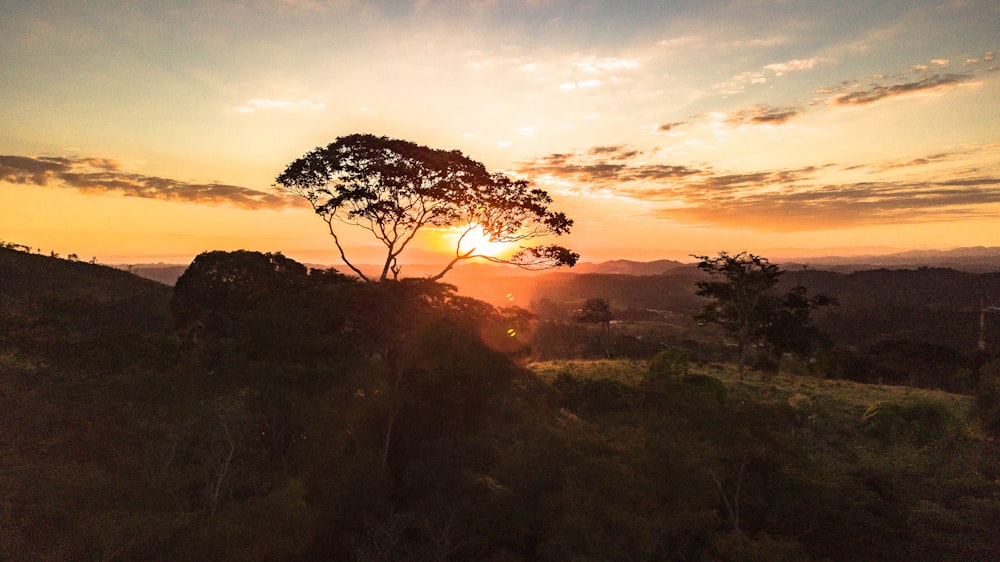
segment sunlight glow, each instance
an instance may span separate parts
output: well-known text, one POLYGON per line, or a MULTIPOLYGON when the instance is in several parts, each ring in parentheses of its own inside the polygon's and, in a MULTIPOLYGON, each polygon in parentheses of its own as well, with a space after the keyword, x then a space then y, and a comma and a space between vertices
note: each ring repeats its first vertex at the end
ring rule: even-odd
POLYGON ((504 242, 497 242, 490 239, 480 226, 476 226, 466 232, 466 228, 456 229, 443 236, 443 245, 447 248, 453 250, 458 246, 459 253, 465 253, 471 251, 477 255, 493 257, 504 257, 514 252, 518 248, 515 244, 504 242))

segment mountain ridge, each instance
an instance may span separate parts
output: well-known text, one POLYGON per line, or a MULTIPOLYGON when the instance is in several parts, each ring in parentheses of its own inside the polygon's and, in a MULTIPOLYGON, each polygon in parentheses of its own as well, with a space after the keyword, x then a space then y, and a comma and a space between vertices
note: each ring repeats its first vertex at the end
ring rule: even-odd
MULTIPOLYGON (((1000 271, 1000 247, 974 246, 940 250, 911 250, 886 254, 870 254, 851 256, 822 255, 813 257, 775 258, 770 260, 787 269, 810 268, 849 273, 853 271, 888 268, 901 269, 914 269, 922 267, 945 267, 968 272, 983 272, 1000 271)), ((680 268, 693 266, 694 261, 687 263, 670 259, 643 260, 616 259, 599 262, 581 262, 571 269, 556 270, 568 274, 647 275, 661 275, 680 268)), ((128 270, 137 275, 172 286, 189 264, 142 263, 136 264, 113 264, 112 267, 128 270)), ((444 279, 468 278, 480 275, 514 277, 538 273, 506 266, 484 263, 468 263, 456 266, 444 279)), ((415 277, 435 275, 442 266, 433 264, 406 264, 403 269, 404 275, 415 277)), ((323 269, 332 268, 350 274, 350 269, 341 264, 305 264, 311 268, 323 269)), ((381 269, 377 266, 367 264, 359 266, 364 271, 381 269)))

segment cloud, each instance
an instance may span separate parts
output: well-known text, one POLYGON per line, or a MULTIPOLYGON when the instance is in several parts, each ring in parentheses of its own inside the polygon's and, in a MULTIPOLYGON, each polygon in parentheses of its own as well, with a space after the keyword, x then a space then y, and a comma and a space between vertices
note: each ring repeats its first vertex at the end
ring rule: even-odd
POLYGON ((806 70, 813 68, 820 61, 816 58, 809 59, 793 59, 785 62, 768 64, 763 67, 764 69, 772 72, 777 76, 781 76, 788 72, 806 70))
POLYGON ((639 160, 646 153, 624 146, 603 146, 576 153, 556 153, 533 160, 520 163, 516 173, 530 177, 544 176, 572 182, 578 186, 581 193, 589 191, 615 191, 622 185, 632 182, 667 182, 700 173, 699 170, 683 166, 654 163, 643 163, 639 160))
POLYGON ((559 185, 563 192, 584 196, 598 194, 619 196, 646 203, 654 216, 683 223, 790 232, 879 224, 964 220, 971 217, 1000 217, 1000 166, 983 167, 981 157, 996 149, 995 145, 936 154, 894 162, 875 162, 858 166, 824 165, 797 168, 734 172, 707 166, 672 165, 648 160, 650 154, 621 147, 600 147, 573 153, 559 153, 522 163, 519 173, 559 185), (971 158, 978 164, 962 169, 961 163, 971 158), (930 164, 949 165, 935 172, 930 164))
MULTIPOLYGON (((559 90, 570 91, 583 88, 597 88, 609 82, 614 83, 622 81, 617 73, 637 69, 640 65, 638 60, 616 57, 604 57, 591 56, 570 60, 567 64, 568 68, 562 73, 564 81, 559 84, 559 90)), ((538 70, 537 62, 533 69, 538 70)))
POLYGON ((753 108, 742 110, 728 116, 724 121, 730 125, 737 126, 746 124, 755 125, 778 125, 786 122, 802 113, 800 109, 788 107, 757 106, 753 108))
POLYGON ((742 72, 728 81, 716 84, 714 89, 726 95, 732 95, 743 93, 748 85, 766 84, 771 77, 780 77, 791 72, 810 70, 821 61, 815 57, 809 59, 794 59, 787 61, 765 65, 758 70, 742 72))
POLYGON ((788 232, 866 225, 960 220, 972 217, 1000 217, 1000 192, 995 187, 1000 184, 1000 177, 976 177, 968 179, 914 182, 892 181, 827 184, 780 183, 777 189, 763 189, 737 193, 730 190, 719 193, 709 191, 687 192, 683 200, 685 205, 675 208, 662 208, 656 211, 657 216, 688 223, 707 224, 788 232))
POLYGON ((21 185, 48 186, 75 189, 85 193, 116 193, 126 196, 171 201, 218 205, 229 205, 245 209, 277 209, 302 206, 297 199, 283 194, 264 192, 244 187, 218 183, 197 183, 124 172, 116 161, 100 158, 33 157, 11 155, 0 155, 0 181, 21 185))
POLYGON ((584 80, 573 82, 567 82, 559 85, 560 90, 574 90, 578 88, 595 88, 602 85, 602 80, 590 79, 588 80, 584 80))
POLYGON ((859 106, 871 104, 888 98, 923 92, 940 90, 956 86, 970 79, 969 75, 953 74, 939 74, 922 77, 914 81, 887 85, 874 85, 867 89, 845 93, 837 94, 831 99, 834 104, 840 106, 859 106))
POLYGON ((624 146, 600 146, 589 149, 585 154, 596 157, 604 157, 613 160, 628 160, 641 155, 641 151, 624 146))
POLYGON ((675 122, 659 124, 656 127, 654 133, 659 134, 667 134, 673 132, 677 129, 688 124, 688 121, 681 121, 679 122, 675 122))
POLYGON ((639 67, 639 62, 635 60, 613 57, 590 57, 572 62, 573 67, 583 72, 587 73, 596 74, 610 71, 635 69, 639 67))
POLYGON ((304 110, 321 111, 326 109, 326 104, 322 102, 315 102, 308 100, 291 101, 256 98, 248 100, 245 105, 235 106, 234 110, 240 113, 252 113, 260 111, 287 111, 304 110))

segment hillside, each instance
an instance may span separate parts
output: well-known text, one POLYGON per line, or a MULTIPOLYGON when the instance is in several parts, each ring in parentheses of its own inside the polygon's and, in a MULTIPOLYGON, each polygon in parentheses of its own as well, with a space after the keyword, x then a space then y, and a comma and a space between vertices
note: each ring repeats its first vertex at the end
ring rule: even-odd
MULTIPOLYGON (((363 284, 330 274, 313 274, 285 257, 248 252, 200 255, 175 289, 110 268, 0 249, 0 467, 0 560, 497 560, 520 561, 605 560, 988 560, 1000 547, 993 522, 1000 518, 999 450, 984 432, 969 395, 810 377, 808 369, 740 379, 725 361, 689 357, 673 345, 646 360, 584 361, 578 359, 531 363, 533 318, 516 309, 499 310, 433 283, 363 284)), ((570 304, 600 289, 619 303, 682 303, 693 272, 679 267, 665 275, 552 275, 541 288, 570 304)), ((939 302, 938 281, 954 289, 979 279, 942 270, 901 278, 922 301, 939 302)), ((896 275, 853 281, 861 286, 877 283, 886 299, 896 275)), ((852 285, 832 272, 814 280, 828 289, 852 285)), ((633 321, 687 330, 660 313, 655 320, 633 321)))
MULTIPOLYGON (((647 533, 655 533, 655 509, 646 510, 618 494, 635 486, 656 499, 671 498, 682 524, 695 525, 699 495, 717 498, 720 503, 715 515, 740 532, 715 539, 711 560, 993 560, 1000 547, 994 526, 1000 515, 999 448, 984 436, 972 417, 973 399, 944 392, 797 377, 780 376, 763 380, 742 380, 726 365, 689 366, 680 355, 667 355, 662 362, 606 361, 556 361, 536 364, 531 368, 558 390, 567 432, 574 439, 559 453, 579 459, 581 473, 590 470, 602 475, 590 483, 603 502, 600 509, 615 514, 606 524, 625 541, 637 541, 647 533), (587 447, 588 457, 572 447, 587 447)), ((676 545, 690 539, 691 527, 664 526, 676 545)), ((598 517, 595 506, 587 505, 588 516, 598 517)))
POLYGON ((110 267, 55 258, 0 248, 0 317, 5 328, 0 334, 0 353, 21 355, 31 353, 30 361, 98 363, 102 366, 119 365, 142 354, 145 342, 166 336, 172 329, 168 305, 172 292, 170 287, 110 267))

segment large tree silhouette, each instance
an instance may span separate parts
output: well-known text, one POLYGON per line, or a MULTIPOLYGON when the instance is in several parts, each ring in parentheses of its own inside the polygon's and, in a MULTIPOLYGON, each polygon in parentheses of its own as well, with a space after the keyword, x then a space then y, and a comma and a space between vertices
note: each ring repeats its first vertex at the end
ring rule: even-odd
POLYGON ((735 339, 738 353, 738 365, 740 378, 744 373, 747 347, 753 345, 768 350, 778 358, 783 352, 806 353, 813 342, 821 339, 821 334, 809 320, 809 313, 816 308, 836 304, 835 299, 820 295, 810 298, 805 287, 796 287, 781 296, 774 290, 783 272, 778 265, 770 263, 767 258, 744 252, 733 255, 723 251, 714 257, 691 255, 700 260, 697 267, 710 276, 710 280, 698 281, 696 295, 710 299, 697 319, 720 325, 735 339))
POLYGON ((343 261, 363 280, 374 281, 348 259, 338 228, 342 225, 361 228, 371 233, 386 249, 378 281, 399 277, 398 259, 420 230, 427 228, 457 229, 459 233, 453 257, 433 279, 440 279, 459 261, 476 258, 533 269, 575 264, 578 254, 556 245, 523 246, 512 256, 504 258, 483 253, 480 249, 463 247, 463 243, 472 231, 480 228, 491 241, 521 245, 540 237, 567 234, 573 222, 563 213, 549 210, 552 198, 544 190, 533 188, 526 181, 513 179, 501 173, 489 173, 484 165, 456 151, 433 149, 407 141, 365 134, 356 134, 338 138, 326 147, 318 147, 290 164, 276 180, 276 187, 305 198, 326 224, 343 261))

